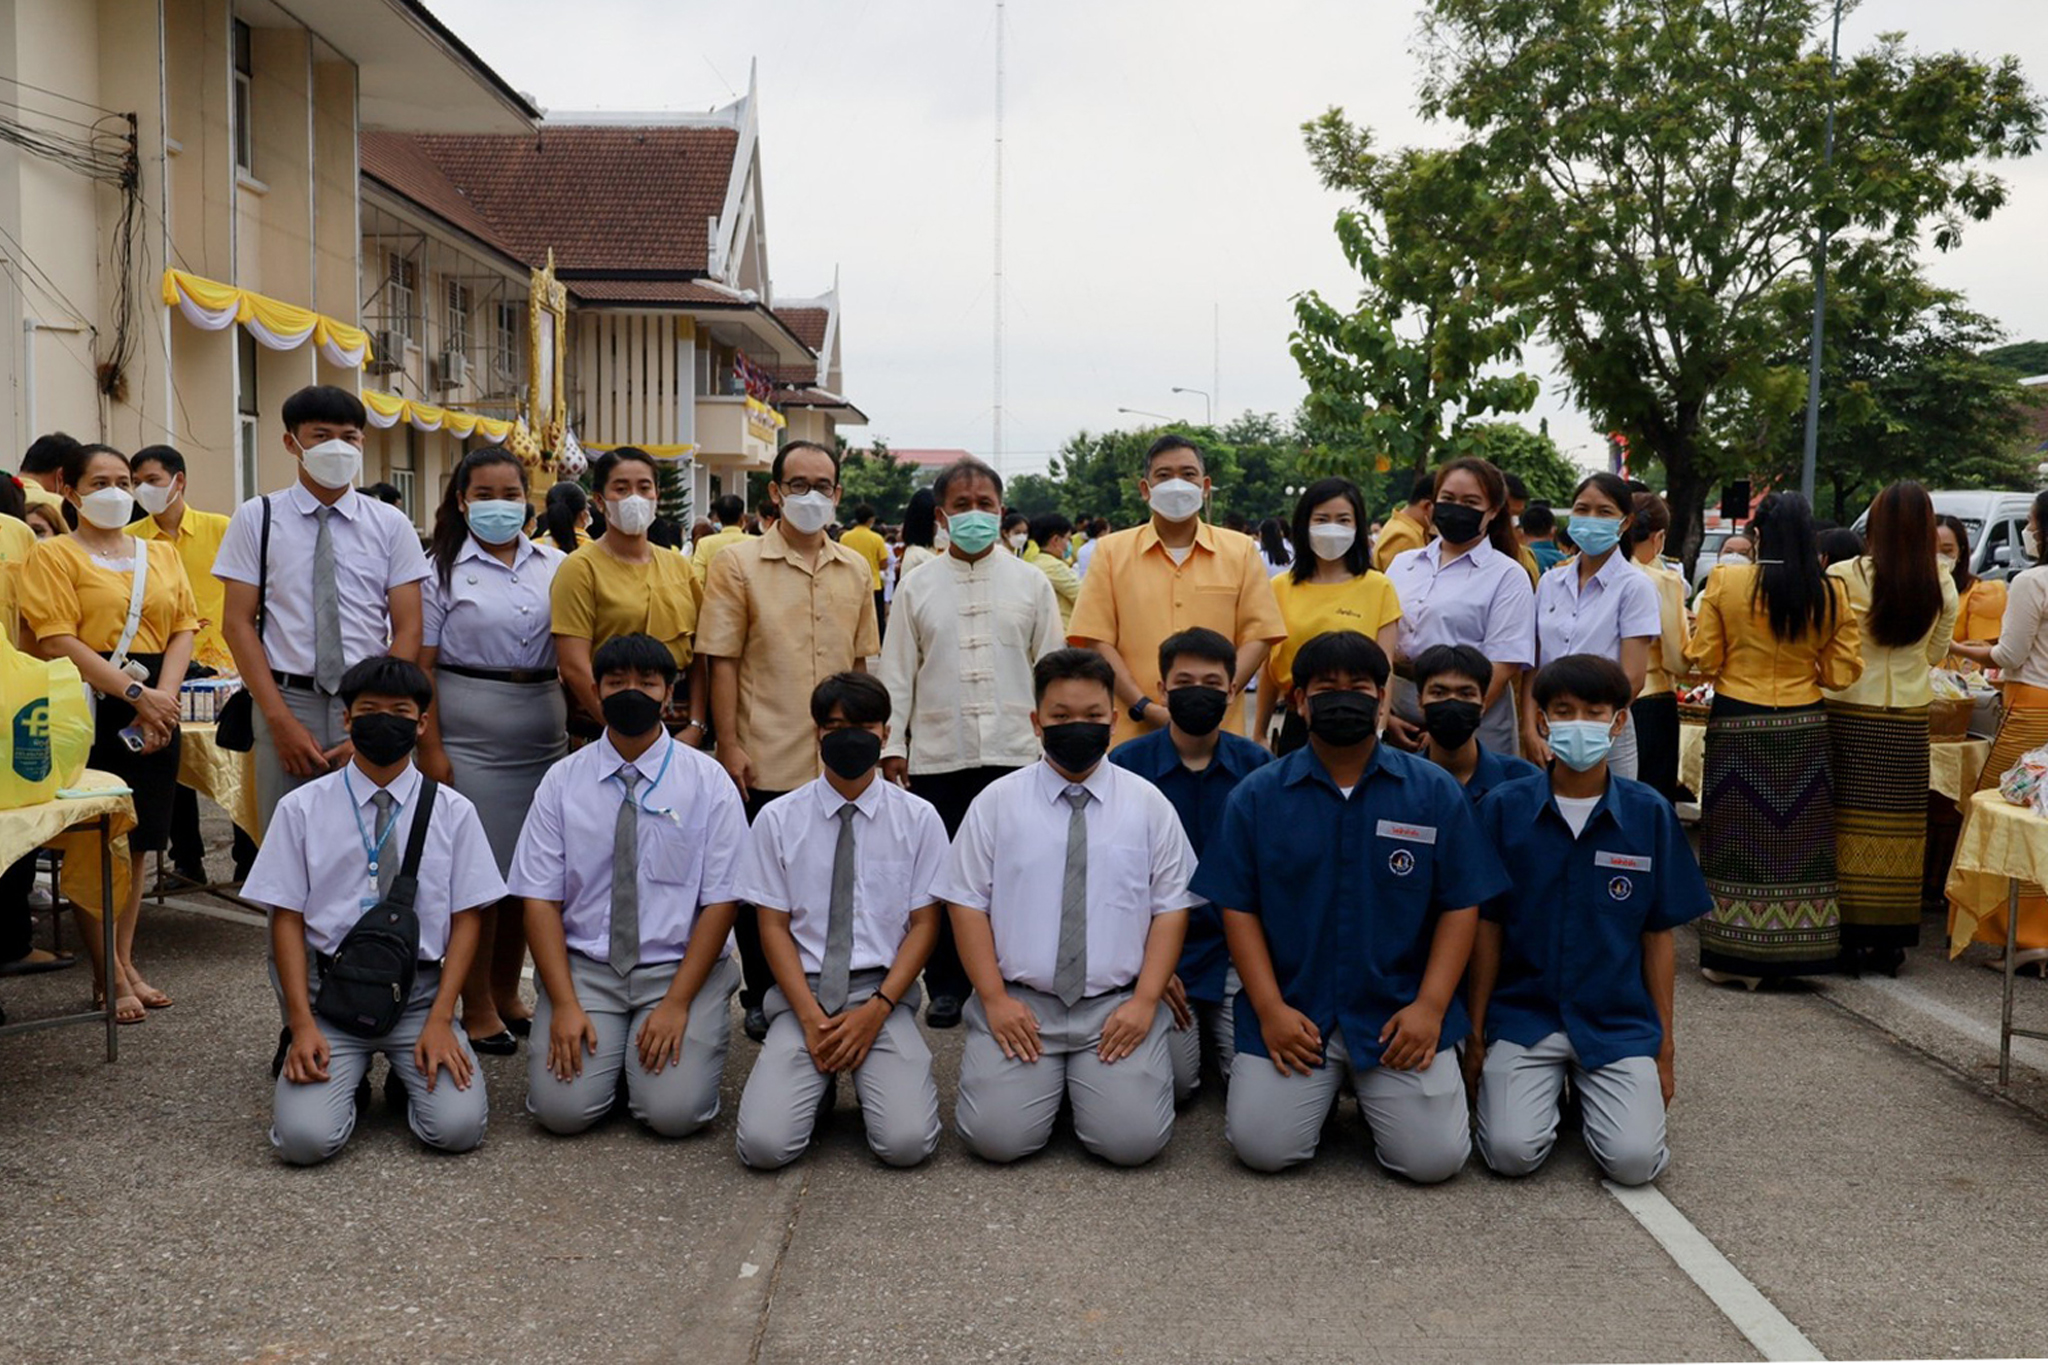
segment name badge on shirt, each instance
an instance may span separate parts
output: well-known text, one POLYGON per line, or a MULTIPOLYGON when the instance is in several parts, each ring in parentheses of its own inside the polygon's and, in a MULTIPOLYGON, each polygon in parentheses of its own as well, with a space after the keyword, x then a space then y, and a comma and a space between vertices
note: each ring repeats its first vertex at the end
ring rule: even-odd
POLYGON ((1436 827, 1410 824, 1380 819, 1377 824, 1377 836, 1433 846, 1436 841, 1437 833, 1436 827))
POLYGON ((1653 861, 1650 857, 1600 851, 1596 851, 1594 861, 1596 867, 1609 868, 1644 873, 1651 872, 1653 861))

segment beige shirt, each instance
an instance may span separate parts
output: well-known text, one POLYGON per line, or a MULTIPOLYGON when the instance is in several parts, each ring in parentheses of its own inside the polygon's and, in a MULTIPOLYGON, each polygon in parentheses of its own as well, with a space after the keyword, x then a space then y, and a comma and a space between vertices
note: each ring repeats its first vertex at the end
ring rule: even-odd
POLYGON ((1650 578, 1658 593, 1661 638, 1650 650, 1644 685, 1639 695, 1646 697, 1672 692, 1688 670, 1685 653, 1689 638, 1685 607, 1685 582, 1680 574, 1663 564, 1637 562, 1635 566, 1650 578))
POLYGON ((827 539, 822 541, 814 567, 793 555, 778 523, 776 530, 728 546, 711 560, 696 629, 696 650, 712 658, 738 661, 737 741, 752 759, 758 789, 776 793, 792 791, 821 773, 809 699, 818 682, 878 652, 879 640, 872 587, 872 567, 865 557, 827 539))
POLYGON ((2043 630, 2044 622, 2048 622, 2048 567, 2034 567, 2009 580, 2007 605, 1998 642, 1993 647, 1993 662, 2001 671, 2007 681, 2016 681, 2035 687, 2048 688, 2048 631, 2043 630))
POLYGON ((1029 718, 1034 708, 1033 667, 1038 658, 1064 645, 1059 605, 1048 577, 999 546, 973 563, 948 553, 904 578, 896 591, 879 671, 892 699, 891 731, 883 755, 908 758, 911 774, 942 773, 983 766, 1023 767, 1039 759, 1039 746, 1029 718))
POLYGON ((1827 574, 1846 586, 1852 607, 1862 627, 1860 648, 1864 666, 1860 677, 1847 687, 1826 692, 1828 700, 1857 705, 1892 708, 1914 708, 1928 705, 1932 699, 1928 669, 1941 662, 1949 651, 1958 610, 1958 598, 1952 579, 1929 565, 1929 571, 1938 574, 1943 602, 1935 620, 1918 640, 1904 646, 1890 647, 1877 643, 1868 630, 1873 588, 1872 561, 1865 556, 1832 565, 1827 574))

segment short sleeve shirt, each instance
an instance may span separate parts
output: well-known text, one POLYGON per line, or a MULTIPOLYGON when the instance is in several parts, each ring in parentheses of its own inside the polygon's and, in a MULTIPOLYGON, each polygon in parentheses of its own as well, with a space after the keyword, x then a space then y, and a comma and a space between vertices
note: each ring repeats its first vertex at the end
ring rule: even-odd
POLYGON ((470 538, 458 552, 445 585, 436 573, 423 587, 423 646, 437 650, 439 663, 498 670, 554 669, 556 656, 551 627, 550 590, 553 576, 566 557, 558 550, 520 537, 510 566, 470 538))
POLYGON ((1329 631, 1350 630, 1376 639, 1383 628, 1401 619, 1402 611, 1399 596, 1390 579, 1378 570, 1369 569, 1363 574, 1341 583, 1296 582, 1289 571, 1272 578, 1272 587, 1287 630, 1287 638, 1273 648, 1265 670, 1284 698, 1292 685, 1291 668, 1293 657, 1305 642, 1329 631))
MULTIPOLYGON (((20 609, 30 632, 39 640, 68 635, 105 654, 115 647, 126 623, 133 582, 133 567, 117 569, 101 563, 72 535, 39 541, 31 553, 20 591, 20 609)), ((161 653, 175 634, 197 630, 198 611, 176 548, 168 542, 145 542, 127 538, 122 543, 132 551, 127 565, 134 565, 134 555, 149 555, 142 611, 129 653, 161 653)))
POLYGON ((1521 565, 1482 541, 1446 562, 1442 540, 1398 556, 1387 569, 1402 606, 1401 651, 1411 661, 1436 644, 1462 644, 1477 647, 1492 663, 1528 666, 1537 660, 1534 591, 1521 565))
POLYGON ((699 613, 700 589, 688 561, 678 551, 651 545, 649 560, 632 564, 611 553, 603 544, 595 542, 579 547, 555 568, 549 594, 553 634, 588 641, 593 649, 618 636, 643 632, 667 646, 681 670, 691 662, 699 613))
POLYGON ((1539 665, 1570 654, 1591 654, 1619 662, 1623 640, 1660 638, 1663 627, 1656 586, 1616 549, 1593 575, 1581 584, 1578 564, 1560 565, 1543 576, 1535 591, 1539 665))

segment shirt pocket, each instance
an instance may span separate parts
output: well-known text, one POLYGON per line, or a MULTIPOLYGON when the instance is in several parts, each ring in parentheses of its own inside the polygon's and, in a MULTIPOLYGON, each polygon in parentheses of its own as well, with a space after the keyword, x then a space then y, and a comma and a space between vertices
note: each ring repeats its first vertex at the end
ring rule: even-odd
POLYGON ((1432 902, 1438 855, 1436 844, 1377 832, 1370 838, 1368 858, 1377 900, 1374 917, 1378 925, 1388 931, 1382 941, 1397 942, 1420 932, 1432 902))
POLYGON ((1103 853, 1111 865, 1100 875, 1091 870, 1088 907, 1091 914, 1104 913, 1114 921, 1130 920, 1149 925, 1154 901, 1151 872, 1151 851, 1148 846, 1131 843, 1118 843, 1109 846, 1103 853))
POLYGON ((916 887, 912 885, 914 865, 907 859, 885 858, 870 861, 864 870, 862 915, 867 920, 871 936, 892 960, 906 933, 916 887))
MULTIPOLYGON (((645 830, 651 821, 654 829, 643 836, 640 847, 645 877, 649 882, 672 888, 687 888, 693 901, 700 880, 701 851, 686 841, 677 827, 665 816, 649 814, 643 811, 640 817, 645 830)), ((696 908, 694 903, 687 908, 692 912, 696 908)))
POLYGON ((1621 850, 1595 850, 1592 903, 1601 916, 1634 923, 1645 919, 1654 900, 1653 865, 1652 856, 1621 850))

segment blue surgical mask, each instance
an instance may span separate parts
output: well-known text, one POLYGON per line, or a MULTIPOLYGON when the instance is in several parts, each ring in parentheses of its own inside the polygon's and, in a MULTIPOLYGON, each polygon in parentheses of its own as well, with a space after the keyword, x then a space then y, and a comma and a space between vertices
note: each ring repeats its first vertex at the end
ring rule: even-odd
POLYGON ((478 540, 486 544, 500 545, 510 542, 519 535, 525 524, 527 508, 523 501, 509 500, 471 501, 465 509, 465 518, 469 528, 478 540))
POLYGON ((1569 531, 1572 542, 1586 555, 1597 556, 1612 550, 1620 540, 1624 520, 1617 518, 1605 518, 1573 515, 1569 521, 1569 531))
POLYGON ((1549 722, 1547 740, 1552 753, 1574 771, 1586 772, 1608 757, 1613 743, 1612 721, 1577 720, 1549 722))
POLYGON ((950 544, 961 549, 964 554, 971 556, 980 554, 994 544, 1000 532, 1000 518, 994 513, 978 511, 949 513, 947 524, 950 544))

